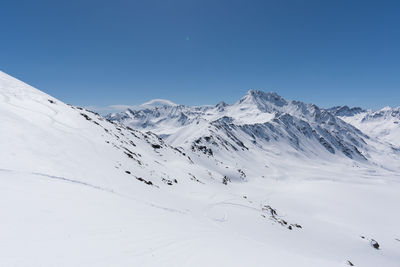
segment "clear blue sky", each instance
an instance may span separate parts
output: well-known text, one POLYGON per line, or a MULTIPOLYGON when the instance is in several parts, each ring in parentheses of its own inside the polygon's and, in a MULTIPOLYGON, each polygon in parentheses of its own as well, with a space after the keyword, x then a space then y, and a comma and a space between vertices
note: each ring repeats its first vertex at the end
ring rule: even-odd
POLYGON ((235 102, 250 89, 275 91, 286 98, 315 103, 324 107, 336 104, 356 105, 369 108, 379 108, 386 105, 400 106, 400 1, 323 1, 278 0, 274 1, 197 0, 91 1, 17 1, 2 0, 0 10, 0 69, 68 103, 85 106, 104 106, 118 104, 134 105, 156 98, 163 98, 184 104, 214 104, 221 100, 235 102))

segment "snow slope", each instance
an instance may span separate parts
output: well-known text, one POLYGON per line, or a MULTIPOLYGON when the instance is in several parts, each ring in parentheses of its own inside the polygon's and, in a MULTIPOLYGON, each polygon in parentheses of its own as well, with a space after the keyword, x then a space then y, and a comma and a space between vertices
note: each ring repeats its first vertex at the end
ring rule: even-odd
POLYGON ((400 148, 400 107, 394 108, 386 107, 377 111, 365 111, 354 114, 345 115, 341 114, 340 118, 345 121, 349 123, 371 136, 380 140, 388 142, 400 148))
MULTIPOLYGON (((222 102, 215 106, 202 106, 198 107, 182 106, 166 106, 137 110, 129 109, 122 113, 110 114, 107 118, 139 130, 150 130, 156 133, 171 145, 181 147, 187 151, 198 152, 207 155, 207 159, 245 170, 252 166, 259 170, 263 169, 265 165, 273 165, 277 159, 296 157, 297 161, 304 161, 306 166, 320 161, 329 162, 334 162, 347 165, 365 165, 369 170, 372 165, 394 171, 400 171, 398 163, 400 151, 392 145, 370 136, 347 122, 330 110, 320 109, 317 105, 303 103, 298 101, 288 101, 275 93, 269 93, 256 90, 251 90, 236 103, 230 105, 222 102)), ((334 111, 341 114, 364 112, 360 109, 348 110, 344 108, 338 108, 334 111)), ((260 171, 251 176, 263 175, 260 171)))
MULTIPOLYGON (((201 131, 219 130, 214 137, 221 135, 220 145, 229 140, 238 150, 213 147, 213 156, 204 154, 202 150, 191 150, 191 133, 186 146, 183 136, 181 148, 176 148, 151 133, 145 133, 108 121, 96 114, 81 108, 67 105, 5 74, 0 71, 0 208, 2 215, 0 222, 0 266, 347 266, 350 262, 356 266, 399 266, 400 254, 398 202, 400 204, 398 172, 380 166, 360 157, 349 158, 341 152, 332 154, 319 144, 308 139, 307 143, 316 147, 298 151, 285 137, 274 142, 260 140, 247 150, 232 140, 236 138, 245 139, 245 128, 234 129, 228 132, 206 119, 198 119, 199 125, 205 123, 201 131), (372 238, 379 243, 379 250, 372 247, 372 238), (312 156, 311 150, 322 158, 312 156)), ((210 113, 214 121, 225 120, 210 113)), ((207 112, 209 106, 192 112, 207 112)), ((365 147, 370 154, 373 149, 366 143, 365 147)), ((248 112, 260 112, 249 106, 248 112)), ((397 155, 387 156, 389 162, 397 155)), ((241 128, 249 124, 237 123, 241 128)), ((266 117, 264 123, 272 120, 266 117)))

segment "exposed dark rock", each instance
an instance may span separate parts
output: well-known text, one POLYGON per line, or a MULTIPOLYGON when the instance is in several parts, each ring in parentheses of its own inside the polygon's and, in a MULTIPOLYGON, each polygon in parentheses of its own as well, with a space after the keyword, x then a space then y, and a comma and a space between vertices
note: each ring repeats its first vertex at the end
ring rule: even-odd
POLYGON ((337 116, 343 116, 347 117, 355 115, 360 113, 365 112, 365 110, 359 107, 356 107, 350 108, 347 106, 337 106, 327 109, 327 111, 337 116))
POLYGON ((200 137, 199 139, 195 140, 191 148, 193 152, 200 151, 204 154, 211 156, 213 156, 213 152, 212 149, 207 147, 208 146, 202 145, 201 146, 202 140, 200 137))
POLYGON ((231 182, 230 178, 226 176, 224 176, 222 180, 222 182, 225 186, 226 185, 229 183, 227 182, 231 182))
MULTIPOLYGON (((263 212, 267 212, 271 215, 269 215, 269 219, 285 227, 290 230, 293 230, 294 227, 298 228, 302 228, 302 226, 296 223, 290 223, 283 219, 278 216, 277 210, 268 205, 264 205, 262 208, 262 210, 263 212)), ((262 217, 267 218, 263 213, 262 215, 262 217)))
POLYGON ((198 182, 202 184, 204 184, 204 183, 196 178, 193 174, 189 173, 188 173, 190 177, 191 180, 198 182))
POLYGON ((165 178, 162 178, 162 181, 168 185, 173 185, 173 181, 170 180, 165 178))
POLYGON ((124 152, 129 158, 133 159, 133 155, 129 153, 124 151, 124 152))
POLYGON ((100 114, 91 110, 85 109, 86 111, 98 116, 99 117, 101 117, 100 114))
POLYGON ((80 113, 80 115, 82 115, 86 120, 90 121, 91 119, 89 116, 83 113, 80 113))
POLYGON ((242 178, 246 178, 246 175, 244 171, 240 169, 238 169, 238 171, 242 178))
POLYGON ((373 248, 378 249, 379 249, 380 245, 379 244, 376 240, 372 239, 371 239, 370 243, 373 248))
POLYGON ((154 184, 150 181, 148 181, 140 177, 136 177, 136 179, 147 184, 148 185, 152 185, 154 184))
POLYGON ((276 216, 277 214, 276 210, 272 208, 272 207, 268 205, 264 205, 262 209, 264 211, 269 211, 271 214, 271 216, 276 216))

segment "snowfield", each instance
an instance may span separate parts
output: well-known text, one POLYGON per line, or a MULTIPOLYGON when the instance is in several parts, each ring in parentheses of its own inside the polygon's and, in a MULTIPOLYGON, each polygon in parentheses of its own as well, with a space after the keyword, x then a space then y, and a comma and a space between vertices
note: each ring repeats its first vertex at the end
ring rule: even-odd
POLYGON ((254 90, 233 106, 221 103, 214 107, 190 107, 175 105, 158 106, 139 111, 128 111, 105 118, 82 108, 68 105, 0 71, 0 211, 0 266, 256 266, 379 266, 400 267, 400 151, 394 139, 381 139, 341 117, 312 105, 286 101, 275 94, 264 94, 254 90), (146 130, 154 130, 161 138, 146 130))
POLYGON ((395 108, 386 107, 382 109, 377 111, 367 111, 351 116, 341 116, 341 119, 353 125, 363 131, 374 137, 379 139, 385 141, 395 144, 400 144, 400 107, 395 108))

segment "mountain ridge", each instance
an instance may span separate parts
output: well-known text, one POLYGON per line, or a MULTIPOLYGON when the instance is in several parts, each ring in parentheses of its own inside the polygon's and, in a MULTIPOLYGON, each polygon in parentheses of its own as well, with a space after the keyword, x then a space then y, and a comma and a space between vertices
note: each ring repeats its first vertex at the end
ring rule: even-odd
POLYGON ((313 104, 307 104, 297 101, 287 101, 275 92, 263 92, 259 90, 251 90, 235 104, 228 104, 221 102, 214 107, 207 106, 193 107, 181 105, 174 107, 165 106, 139 111, 128 110, 120 115, 108 115, 108 119, 120 122, 135 128, 152 130, 168 139, 172 133, 176 133, 178 129, 187 127, 191 125, 217 125, 226 129, 229 124, 239 128, 244 127, 248 131, 251 127, 264 124, 264 134, 260 134, 256 130, 252 130, 247 134, 251 137, 264 135, 264 140, 278 139, 285 136, 298 148, 301 138, 292 132, 295 130, 307 138, 314 136, 325 149, 332 153, 339 149, 348 157, 357 156, 362 159, 367 159, 357 147, 366 144, 365 139, 369 139, 368 135, 363 133, 351 125, 341 120, 339 116, 336 116, 332 109, 322 109, 313 104), (296 129, 288 130, 293 125, 296 129))

